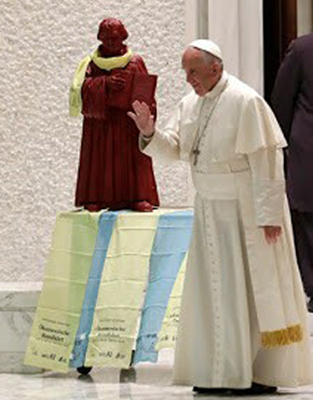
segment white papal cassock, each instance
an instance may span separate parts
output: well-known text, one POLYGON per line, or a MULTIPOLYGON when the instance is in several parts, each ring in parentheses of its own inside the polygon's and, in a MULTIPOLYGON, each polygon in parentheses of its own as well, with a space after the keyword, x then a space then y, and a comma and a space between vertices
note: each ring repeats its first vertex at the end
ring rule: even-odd
POLYGON ((308 334, 305 299, 295 257, 290 219, 285 194, 282 149, 286 144, 279 127, 268 105, 253 89, 224 72, 218 84, 204 98, 192 93, 183 98, 163 132, 157 131, 150 143, 140 137, 140 148, 147 154, 152 156, 157 153, 167 160, 184 160, 190 162, 193 180, 196 190, 194 227, 185 280, 178 337, 176 346, 174 372, 174 383, 204 387, 248 388, 253 381, 263 384, 290 387, 313 383, 313 366, 308 334), (266 244, 262 225, 281 225, 282 233, 276 244, 266 244), (194 165, 193 147, 203 131, 198 162, 194 165))

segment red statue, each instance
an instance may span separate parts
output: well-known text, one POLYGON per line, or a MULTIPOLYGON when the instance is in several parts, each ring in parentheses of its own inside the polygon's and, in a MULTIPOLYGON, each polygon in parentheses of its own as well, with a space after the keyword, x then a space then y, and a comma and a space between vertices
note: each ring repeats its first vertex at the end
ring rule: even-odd
MULTIPOLYGON (((109 208, 113 210, 124 209, 130 209, 138 211, 152 211, 153 206, 158 206, 159 202, 151 159, 138 150, 138 138, 139 132, 134 123, 127 115, 127 111, 131 110, 135 90, 145 96, 145 86, 138 88, 146 80, 148 85, 151 109, 156 113, 154 94, 156 80, 151 80, 143 60, 139 55, 132 55, 131 50, 122 42, 129 36, 121 21, 111 18, 107 18, 102 21, 99 27, 98 38, 102 43, 92 56, 86 57, 81 63, 76 73, 71 90, 71 107, 81 107, 81 111, 84 116, 79 168, 77 181, 75 205, 91 211, 98 211, 105 208, 109 208), (75 90, 79 92, 75 99, 75 90)), ((74 110, 71 115, 77 115, 74 110)))

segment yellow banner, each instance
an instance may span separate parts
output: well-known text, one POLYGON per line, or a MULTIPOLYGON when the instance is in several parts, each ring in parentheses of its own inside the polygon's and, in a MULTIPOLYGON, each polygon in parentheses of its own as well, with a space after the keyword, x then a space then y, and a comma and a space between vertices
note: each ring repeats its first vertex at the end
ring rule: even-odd
POLYGON ((58 214, 53 235, 52 244, 45 272, 44 282, 28 345, 24 362, 26 364, 62 372, 67 372, 69 368, 70 357, 74 344, 76 332, 78 328, 84 296, 96 240, 98 228, 98 220, 100 213, 78 212, 67 212, 58 214))
POLYGON ((116 222, 104 266, 94 317, 85 363, 86 366, 112 366, 126 369, 130 364, 132 351, 137 332, 138 320, 142 305, 148 276, 150 256, 160 211, 156 211, 152 213, 130 213, 120 214, 116 222))
POLYGON ((166 312, 164 318, 161 329, 158 335, 158 341, 155 347, 155 350, 158 351, 165 348, 174 348, 175 346, 180 315, 181 301, 184 282, 187 259, 188 254, 187 253, 183 261, 171 294, 166 312))

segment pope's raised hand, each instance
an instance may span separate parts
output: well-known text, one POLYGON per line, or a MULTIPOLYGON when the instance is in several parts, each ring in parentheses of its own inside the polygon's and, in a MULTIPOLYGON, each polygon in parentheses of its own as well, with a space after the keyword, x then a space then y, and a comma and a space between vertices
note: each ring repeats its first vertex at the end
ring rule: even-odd
POLYGON ((136 124, 140 132, 144 134, 144 136, 149 137, 153 135, 155 128, 155 124, 153 115, 151 114, 149 106, 146 103, 142 102, 142 103, 137 100, 132 104, 134 112, 127 112, 128 116, 132 118, 136 124))

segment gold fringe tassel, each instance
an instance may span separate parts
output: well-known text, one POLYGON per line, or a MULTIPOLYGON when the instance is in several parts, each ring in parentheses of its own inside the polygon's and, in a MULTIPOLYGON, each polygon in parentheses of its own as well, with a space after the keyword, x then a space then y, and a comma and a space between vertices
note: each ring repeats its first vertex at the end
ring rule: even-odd
POLYGON ((302 341, 303 337, 303 332, 302 328, 300 324, 294 325, 282 330, 271 331, 261 332, 261 345, 267 348, 283 346, 302 341))

